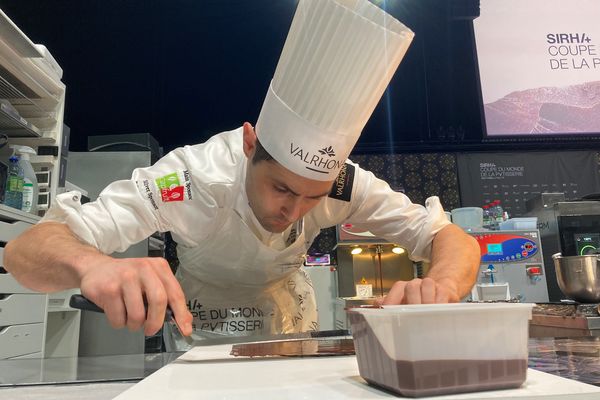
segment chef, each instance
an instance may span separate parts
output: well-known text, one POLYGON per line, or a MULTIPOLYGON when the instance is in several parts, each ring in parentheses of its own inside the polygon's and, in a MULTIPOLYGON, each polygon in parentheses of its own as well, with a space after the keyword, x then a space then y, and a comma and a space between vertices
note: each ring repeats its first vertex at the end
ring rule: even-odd
POLYGON ((94 202, 82 205, 77 191, 60 195, 41 222, 5 247, 5 266, 19 282, 35 290, 51 292, 75 287, 104 310, 112 326, 144 330, 148 336, 161 328, 167 305, 171 307, 183 334, 210 337, 300 332, 318 329, 315 295, 309 278, 301 267, 305 253, 321 229, 347 221, 408 249, 413 260, 432 260, 428 278, 396 283, 383 303, 455 302, 467 294, 473 285, 479 261, 479 250, 474 240, 448 221, 437 197, 428 198, 424 206, 414 204, 403 194, 392 191, 387 184, 348 160, 348 156, 414 37, 410 30, 367 0, 301 0, 255 127, 245 122, 241 128, 215 135, 204 143, 176 149, 150 167, 135 170, 130 180, 117 181, 108 186, 94 202), (158 258, 118 259, 108 256, 148 237, 156 231, 170 231, 176 241, 180 265, 174 277, 166 261, 158 258))

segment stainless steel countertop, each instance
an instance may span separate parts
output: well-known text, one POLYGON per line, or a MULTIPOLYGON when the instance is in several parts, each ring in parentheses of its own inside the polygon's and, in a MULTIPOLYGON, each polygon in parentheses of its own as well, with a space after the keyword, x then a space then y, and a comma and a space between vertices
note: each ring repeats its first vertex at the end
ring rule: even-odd
POLYGON ((600 337, 578 337, 576 338, 533 338, 529 340, 529 367, 535 369, 563 377, 598 386, 600 386, 600 337))
POLYGON ((0 388, 0 399, 5 400, 14 400, 18 399, 23 400, 96 400, 109 400, 113 399, 137 383, 138 382, 106 382, 102 383, 71 384, 59 385, 41 385, 22 387, 0 388))
POLYGON ((39 385, 68 384, 76 384, 98 382, 114 382, 137 381, 142 379, 176 359, 183 353, 156 353, 154 354, 140 354, 61 358, 37 359, 26 359, 0 360, 0 387, 9 387, 39 385))

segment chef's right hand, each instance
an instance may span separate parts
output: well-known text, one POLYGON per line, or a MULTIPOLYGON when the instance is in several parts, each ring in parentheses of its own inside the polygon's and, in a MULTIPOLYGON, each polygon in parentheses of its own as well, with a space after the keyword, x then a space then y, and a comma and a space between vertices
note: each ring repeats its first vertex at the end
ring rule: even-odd
POLYGON ((81 275, 80 288, 83 295, 103 309, 113 329, 127 326, 129 330, 139 330, 143 325, 145 336, 154 335, 162 326, 164 321, 167 305, 172 309, 174 316, 182 334, 188 336, 192 331, 192 316, 187 307, 184 294, 178 282, 165 259, 156 257, 148 258, 131 258, 119 259, 106 256, 100 256, 87 263, 81 275), (147 302, 147 313, 143 303, 147 302))

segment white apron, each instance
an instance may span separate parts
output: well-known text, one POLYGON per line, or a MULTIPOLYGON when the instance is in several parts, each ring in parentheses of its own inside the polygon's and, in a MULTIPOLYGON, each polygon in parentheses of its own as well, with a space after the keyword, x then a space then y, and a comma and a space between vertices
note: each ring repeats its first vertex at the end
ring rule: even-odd
MULTIPOLYGON (((185 294, 189 309, 193 316, 193 337, 206 338, 293 333, 318 330, 318 322, 315 295, 310 279, 301 267, 306 251, 314 238, 307 239, 303 229, 294 242, 281 251, 268 247, 260 241, 236 211, 230 209, 220 211, 221 228, 199 246, 191 247, 178 246, 179 268, 176 275, 185 294)), ((187 350, 187 344, 178 338, 177 332, 170 332, 170 338, 165 335, 166 343, 170 340, 172 348, 167 350, 187 350)), ((170 331, 170 326, 166 324, 166 330, 170 331)))

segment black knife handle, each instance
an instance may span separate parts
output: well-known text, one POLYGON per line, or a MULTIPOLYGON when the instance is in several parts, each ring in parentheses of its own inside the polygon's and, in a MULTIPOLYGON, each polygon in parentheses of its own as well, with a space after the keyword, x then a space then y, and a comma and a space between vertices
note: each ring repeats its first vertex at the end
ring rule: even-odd
POLYGON ((91 311, 95 312, 104 313, 104 310, 88 299, 82 295, 76 294, 71 296, 69 303, 70 307, 77 309, 91 311))
MULTIPOLYGON (((69 303, 70 307, 77 309, 84 310, 101 313, 104 313, 104 310, 81 294, 75 294, 71 296, 69 303)), ((168 306, 165 315, 165 321, 170 321, 173 317, 173 312, 168 306)), ((147 313, 147 304, 145 304, 146 311, 147 313)))

